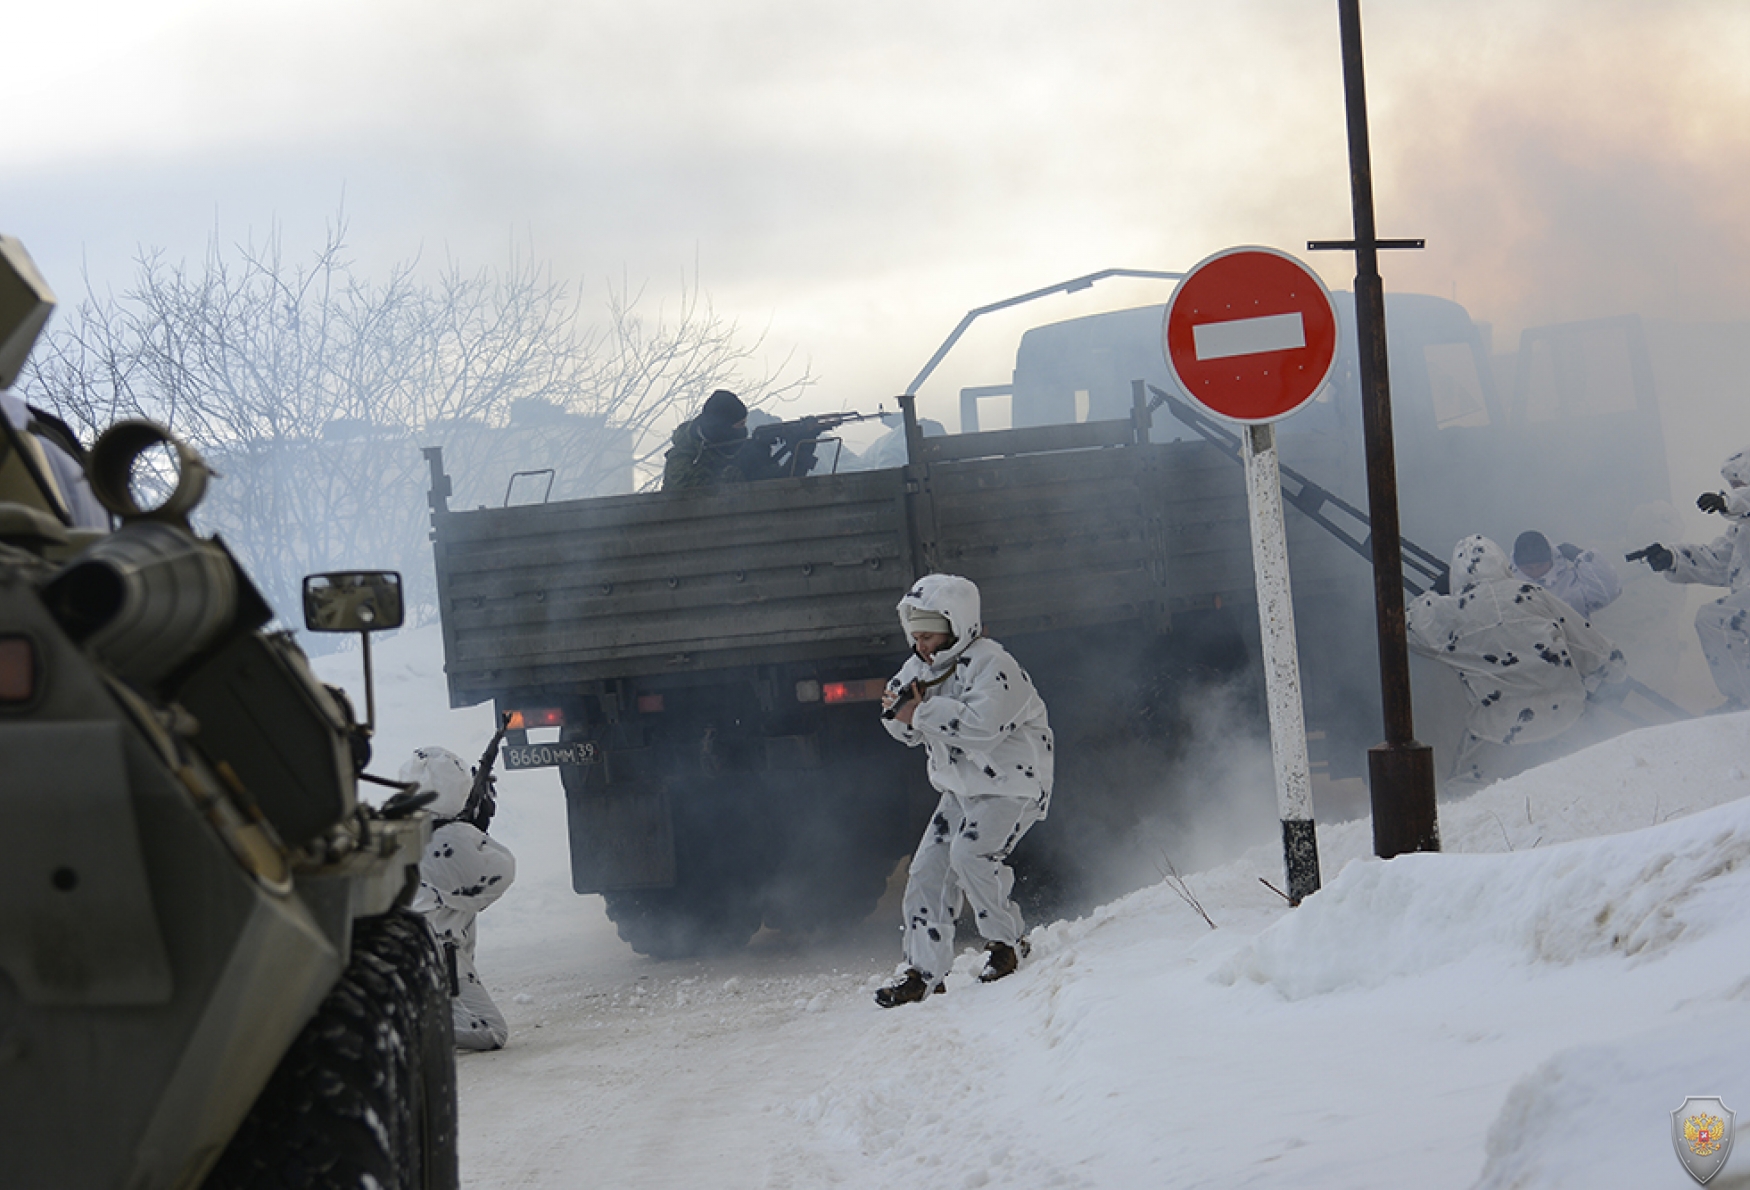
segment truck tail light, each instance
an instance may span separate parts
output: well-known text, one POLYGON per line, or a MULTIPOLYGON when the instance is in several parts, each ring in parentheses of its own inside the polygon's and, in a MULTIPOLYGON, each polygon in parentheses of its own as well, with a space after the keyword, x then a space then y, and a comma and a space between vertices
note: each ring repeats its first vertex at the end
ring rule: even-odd
POLYGON ((562 708, 543 708, 531 710, 514 710, 510 712, 510 720, 507 726, 507 730, 524 730, 532 728, 564 726, 565 720, 562 708))
POLYGON ((661 713, 664 709, 664 694, 637 694, 636 703, 637 709, 640 713, 647 714, 661 713))
POLYGON ((824 683, 821 688, 822 700, 828 705, 858 702, 879 701, 884 693, 886 682, 882 679, 866 679, 860 680, 824 683))
POLYGON ((28 703, 36 694, 38 672, 36 652, 31 640, 25 636, 0 636, 0 705, 28 703))

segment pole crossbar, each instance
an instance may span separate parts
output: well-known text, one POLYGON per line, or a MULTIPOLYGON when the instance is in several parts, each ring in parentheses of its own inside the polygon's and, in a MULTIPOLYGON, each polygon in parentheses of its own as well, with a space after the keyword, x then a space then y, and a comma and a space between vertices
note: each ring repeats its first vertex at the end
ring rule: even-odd
MULTIPOLYGON (((1425 247, 1425 240, 1421 238, 1399 238, 1397 239, 1375 239, 1370 242, 1373 249, 1380 250, 1417 250, 1425 247)), ((1356 251, 1358 243, 1355 239, 1347 240, 1313 240, 1307 242, 1307 250, 1312 251, 1356 251)))

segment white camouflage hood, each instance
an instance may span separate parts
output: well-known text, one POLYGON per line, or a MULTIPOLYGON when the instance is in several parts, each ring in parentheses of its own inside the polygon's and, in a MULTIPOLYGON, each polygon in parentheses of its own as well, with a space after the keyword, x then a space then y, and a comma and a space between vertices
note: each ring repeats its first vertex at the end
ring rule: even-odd
POLYGON ((1453 595, 1487 580, 1512 578, 1512 563, 1505 551, 1495 542, 1481 535, 1472 535, 1459 541, 1452 556, 1450 587, 1453 595))
POLYGON ((911 630, 907 609, 935 613, 947 618, 956 641, 949 649, 937 654, 933 664, 938 669, 957 658, 971 643, 982 635, 981 600, 978 588, 972 581, 958 576, 942 574, 931 574, 919 579, 898 603, 897 610, 905 638, 909 643, 911 630))
POLYGON ((467 766, 455 753, 441 747, 430 746, 417 749, 399 771, 399 779, 404 782, 416 783, 421 791, 434 791, 439 795, 426 809, 435 817, 441 819, 455 818, 464 810, 473 785, 472 777, 467 766))
POLYGON ((1750 486, 1750 447, 1746 447, 1727 458, 1720 469, 1721 476, 1732 486, 1750 486))

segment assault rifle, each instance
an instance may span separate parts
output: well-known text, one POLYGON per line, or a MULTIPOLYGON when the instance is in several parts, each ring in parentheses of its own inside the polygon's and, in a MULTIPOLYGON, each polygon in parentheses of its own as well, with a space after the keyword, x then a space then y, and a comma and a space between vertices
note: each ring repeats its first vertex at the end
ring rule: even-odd
MULTIPOLYGON (((880 413, 841 412, 816 415, 792 420, 761 425, 752 430, 750 436, 756 456, 741 468, 749 479, 808 474, 815 464, 814 448, 827 433, 843 424, 880 417, 880 413)), ((838 465, 836 452, 832 469, 838 465)))
POLYGON ((817 438, 822 434, 844 424, 881 417, 880 413, 841 412, 808 416, 793 420, 760 425, 751 432, 751 437, 762 441, 795 443, 817 438))
POLYGON ((496 809, 494 781, 492 771, 498 757, 500 746, 508 728, 511 716, 507 712, 475 767, 472 786, 464 808, 455 820, 470 824, 483 832, 487 831, 496 809))

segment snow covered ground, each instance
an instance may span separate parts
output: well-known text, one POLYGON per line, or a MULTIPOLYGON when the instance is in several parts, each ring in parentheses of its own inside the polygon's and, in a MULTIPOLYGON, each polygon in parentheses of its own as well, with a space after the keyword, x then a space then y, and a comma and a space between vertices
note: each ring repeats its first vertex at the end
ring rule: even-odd
MULTIPOLYGON (((1323 890, 1292 911, 1258 879, 1282 883, 1280 852, 1268 845, 1183 882, 1217 927, 1212 930, 1171 884, 1147 888, 1082 918, 1034 929, 1032 957, 1011 980, 980 986, 968 951, 940 998, 885 1012, 869 996, 898 960, 897 912, 887 905, 859 931, 812 948, 762 933, 744 955, 659 964, 619 944, 597 898, 570 893, 559 783, 550 771, 506 775, 494 830, 519 856, 518 883, 481 921, 480 971, 514 1030, 505 1051, 460 1057, 463 1183, 468 1187, 809 1188, 1285 1187, 1676 1188, 1693 1185, 1672 1150, 1670 1113, 1688 1096, 1719 1096, 1742 1114, 1750 1099, 1750 713, 1636 731, 1440 807, 1445 853, 1376 861, 1366 820, 1320 826, 1323 890)), ((490 734, 490 708, 448 711, 435 629, 402 632, 378 645, 378 771, 391 774, 414 745, 439 742, 472 760, 490 734)), ((1750 1189, 1750 1140, 1708 1187, 1750 1189)), ((321 658, 317 668, 361 696, 354 652, 321 658)))

